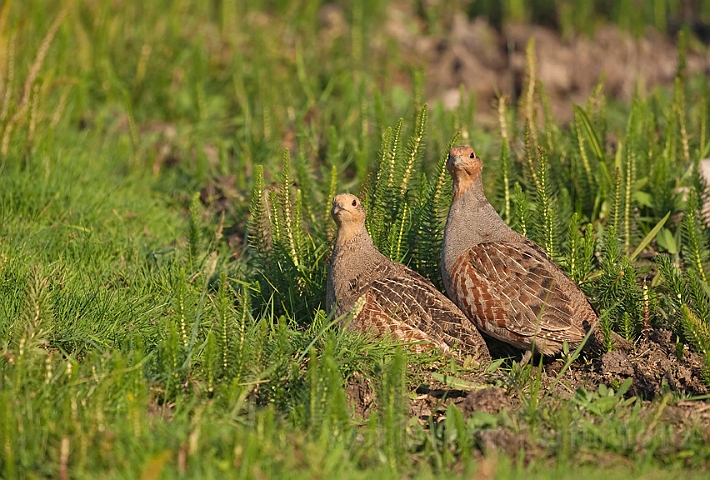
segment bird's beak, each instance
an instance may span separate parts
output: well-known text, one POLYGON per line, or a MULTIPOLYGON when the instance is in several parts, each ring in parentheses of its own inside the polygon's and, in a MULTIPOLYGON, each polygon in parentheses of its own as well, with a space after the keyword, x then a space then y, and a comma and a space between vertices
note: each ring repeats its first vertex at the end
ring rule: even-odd
POLYGON ((449 155, 446 166, 448 170, 452 171, 453 170, 457 168, 462 167, 464 163, 461 156, 459 155, 449 155))
POLYGON ((342 204, 339 203, 334 201, 332 205, 331 213, 332 215, 336 215, 342 211, 345 210, 342 204))

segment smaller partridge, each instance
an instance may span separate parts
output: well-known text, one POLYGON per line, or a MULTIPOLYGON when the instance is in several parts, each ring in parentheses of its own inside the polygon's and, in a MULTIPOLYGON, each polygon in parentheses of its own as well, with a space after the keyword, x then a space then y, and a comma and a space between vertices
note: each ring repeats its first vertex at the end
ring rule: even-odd
MULTIPOLYGON (((539 246, 510 228, 500 217, 484 195, 481 173, 484 166, 471 147, 454 147, 450 151, 446 166, 453 179, 453 199, 445 226, 442 250, 442 271, 445 289, 448 295, 480 330, 491 336, 521 349, 552 355, 560 352, 565 341, 573 348, 579 345, 589 330, 597 323, 598 316, 577 284, 566 275, 539 246)), ((598 345, 601 340, 600 333, 597 328, 592 334, 592 343, 598 345)))
POLYGON ((416 352, 434 346, 448 353, 455 345, 460 355, 470 355, 480 361, 489 360, 490 356, 485 343, 477 329, 453 303, 428 280, 404 265, 394 262, 379 252, 365 228, 366 212, 359 199, 354 195, 340 194, 333 199, 331 214, 337 225, 337 235, 327 279, 326 310, 336 317, 343 316, 342 325, 349 321, 349 328, 381 336, 388 334, 407 343, 414 343, 410 348, 416 352))

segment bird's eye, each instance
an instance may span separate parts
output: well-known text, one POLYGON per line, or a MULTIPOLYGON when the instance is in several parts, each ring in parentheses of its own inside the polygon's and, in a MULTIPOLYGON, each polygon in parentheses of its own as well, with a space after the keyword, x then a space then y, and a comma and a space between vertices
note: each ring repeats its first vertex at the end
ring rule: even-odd
POLYGON ((353 200, 352 202, 352 206, 357 206, 357 200, 353 200))
POLYGON ((471 152, 469 156, 471 158, 469 159, 474 159, 475 157, 475 153, 473 152, 471 152))

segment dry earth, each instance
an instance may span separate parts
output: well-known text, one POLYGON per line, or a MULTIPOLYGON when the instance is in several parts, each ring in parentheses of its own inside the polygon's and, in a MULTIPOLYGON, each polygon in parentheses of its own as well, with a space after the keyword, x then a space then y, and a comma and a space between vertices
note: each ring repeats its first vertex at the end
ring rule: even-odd
MULTIPOLYGON (((550 99, 551 112, 561 121, 570 121, 573 111, 573 104, 586 102, 601 77, 604 76, 604 93, 618 100, 630 100, 637 89, 643 94, 658 86, 669 87, 673 85, 678 62, 676 44, 672 39, 649 28, 642 37, 637 38, 613 25, 599 27, 591 38, 582 34, 565 40, 555 31, 546 27, 526 24, 508 25, 501 32, 491 26, 485 18, 481 17, 470 20, 463 14, 456 14, 442 29, 442 34, 425 34, 421 24, 413 20, 413 14, 395 5, 390 10, 386 30, 387 34, 396 40, 404 57, 413 64, 425 63, 427 70, 427 92, 430 99, 442 99, 447 107, 454 108, 459 102, 461 84, 476 96, 478 112, 484 114, 492 112, 494 101, 500 93, 515 99, 522 90, 526 65, 526 47, 530 39, 534 40, 537 62, 537 75, 550 99)), ((692 42, 687 58, 687 74, 710 72, 710 57, 704 45, 692 42)))

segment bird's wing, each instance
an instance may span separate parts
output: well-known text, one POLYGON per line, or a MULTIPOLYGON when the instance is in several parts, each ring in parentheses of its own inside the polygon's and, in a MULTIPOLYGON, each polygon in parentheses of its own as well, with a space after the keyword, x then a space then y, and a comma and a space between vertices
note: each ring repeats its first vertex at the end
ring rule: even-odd
POLYGON ((463 296, 465 305, 478 319, 522 337, 536 336, 560 342, 566 340, 570 342, 581 341, 585 332, 573 323, 574 311, 568 291, 569 285, 564 284, 565 277, 558 274, 559 267, 540 249, 531 242, 521 243, 483 243, 472 247, 460 258, 453 276, 457 296, 463 296))
POLYGON ((373 282, 368 290, 368 295, 391 319, 393 327, 404 324, 422 333, 441 347, 445 345, 452 346, 457 345, 462 352, 475 355, 480 359, 488 358, 487 348, 480 334, 463 313, 442 293, 429 281, 407 267, 402 267, 397 273, 373 282))
MULTIPOLYGON (((441 343, 440 338, 436 335, 432 335, 433 332, 422 329, 421 315, 411 315, 412 309, 408 304, 393 306, 394 301, 386 295, 387 291, 382 281, 378 281, 365 291, 353 310, 353 326, 358 330, 368 331, 377 335, 392 335, 393 337, 408 343, 423 342, 446 349, 446 345, 441 343)), ((414 347, 414 351, 420 351, 426 349, 425 345, 414 347)))

